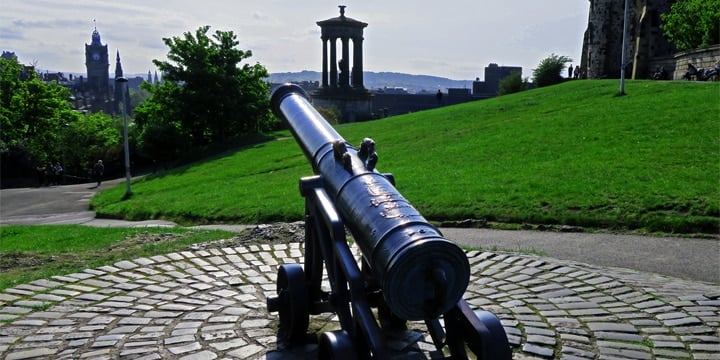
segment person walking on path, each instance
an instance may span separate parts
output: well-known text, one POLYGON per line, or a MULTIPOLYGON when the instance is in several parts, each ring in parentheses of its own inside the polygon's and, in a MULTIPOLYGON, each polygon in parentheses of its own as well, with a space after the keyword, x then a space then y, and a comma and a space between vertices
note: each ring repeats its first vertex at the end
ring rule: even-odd
POLYGON ((63 174, 64 170, 60 162, 56 162, 54 166, 53 167, 53 174, 54 180, 56 185, 62 185, 63 181, 63 174))
POLYGON ((94 165, 92 171, 93 176, 95 179, 97 183, 97 188, 101 185, 103 173, 104 173, 104 166, 102 160, 98 160, 94 165))

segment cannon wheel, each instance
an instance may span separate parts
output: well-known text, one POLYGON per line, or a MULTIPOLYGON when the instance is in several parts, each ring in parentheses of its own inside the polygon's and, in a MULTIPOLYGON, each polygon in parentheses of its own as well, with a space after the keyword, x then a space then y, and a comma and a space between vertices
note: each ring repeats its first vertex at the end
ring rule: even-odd
MULTIPOLYGON (((487 358, 498 359, 512 359, 512 351, 504 329, 501 322, 493 313, 486 311, 475 311, 475 315, 483 324, 487 328, 488 332, 484 334, 481 353, 487 355, 487 358)), ((473 349, 476 355, 481 355, 473 349)))
POLYGON ((287 341, 292 343, 301 342, 305 340, 309 322, 309 316, 308 293, 305 276, 302 266, 298 264, 286 264, 280 266, 278 270, 277 285, 277 292, 280 299, 279 318, 278 340, 287 341))
POLYGON ((357 360, 357 354, 353 346, 352 340, 348 333, 344 330, 338 330, 334 331, 325 332, 321 335, 319 340, 318 359, 323 360, 331 360, 335 359, 350 360, 357 360))

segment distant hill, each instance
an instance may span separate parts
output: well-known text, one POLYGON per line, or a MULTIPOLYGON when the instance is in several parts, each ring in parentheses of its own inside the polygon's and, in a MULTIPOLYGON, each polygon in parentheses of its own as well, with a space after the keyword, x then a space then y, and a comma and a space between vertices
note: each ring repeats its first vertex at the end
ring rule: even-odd
MULTIPOLYGON (((391 88, 404 88, 410 93, 416 93, 429 92, 434 94, 439 89, 446 93, 448 88, 465 88, 472 89, 473 80, 455 80, 443 77, 424 75, 416 75, 403 73, 389 72, 364 72, 364 86, 369 90, 381 89, 386 87, 391 88)), ((312 82, 319 82, 321 78, 321 73, 317 71, 311 71, 306 70, 297 72, 271 73, 269 79, 270 83, 301 82, 307 81, 312 82)), ((141 78, 146 79, 148 73, 129 73, 124 76, 129 79, 141 78)), ((83 73, 62 72, 66 76, 72 75, 76 78, 87 76, 83 73)), ((54 71, 39 69, 38 71, 42 73, 58 73, 58 71, 54 71)), ((109 81, 114 81, 114 73, 110 73, 109 81)))
MULTIPOLYGON (((369 90, 388 87, 397 87, 406 88, 408 92, 413 93, 429 92, 434 93, 439 89, 445 91, 449 88, 472 88, 473 80, 454 80, 442 77, 389 72, 364 72, 364 86, 369 90)), ((307 81, 316 82, 321 80, 321 73, 316 71, 305 71, 298 72, 271 73, 269 78, 271 83, 300 82, 307 81)))

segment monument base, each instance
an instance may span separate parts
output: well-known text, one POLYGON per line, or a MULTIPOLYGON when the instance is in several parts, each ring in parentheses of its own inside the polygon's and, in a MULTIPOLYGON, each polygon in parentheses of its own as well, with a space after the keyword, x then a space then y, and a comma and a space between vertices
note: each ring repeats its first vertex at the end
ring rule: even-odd
POLYGON ((346 123, 369 120, 373 118, 372 113, 372 97, 374 96, 365 89, 341 88, 336 89, 324 88, 316 91, 311 94, 312 102, 314 106, 328 108, 337 108, 340 113, 339 123, 346 123))

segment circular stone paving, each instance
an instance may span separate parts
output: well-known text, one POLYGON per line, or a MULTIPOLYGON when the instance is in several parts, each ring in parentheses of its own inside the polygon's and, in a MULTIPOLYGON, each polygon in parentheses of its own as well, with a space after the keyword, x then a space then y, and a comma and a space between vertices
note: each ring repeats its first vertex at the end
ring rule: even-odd
MULTIPOLYGON (((285 263, 303 263, 302 244, 292 243, 241 246, 188 251, 132 260, 18 286, 0 292, 0 357, 8 360, 38 358, 67 359, 258 359, 291 359, 312 358, 315 354, 312 346, 287 352, 276 351, 277 314, 267 313, 266 297, 275 295, 276 266, 285 263)), ((465 298, 472 307, 490 311, 501 319, 517 359, 553 358, 574 359, 720 359, 720 287, 714 285, 613 268, 603 268, 567 261, 507 253, 472 251, 467 253, 471 266, 471 279, 465 298)), ((410 322, 408 327, 422 332, 422 337, 414 348, 415 355, 433 356, 431 342, 421 323, 410 322)), ((332 315, 312 316, 311 331, 322 331, 339 327, 332 315)))

